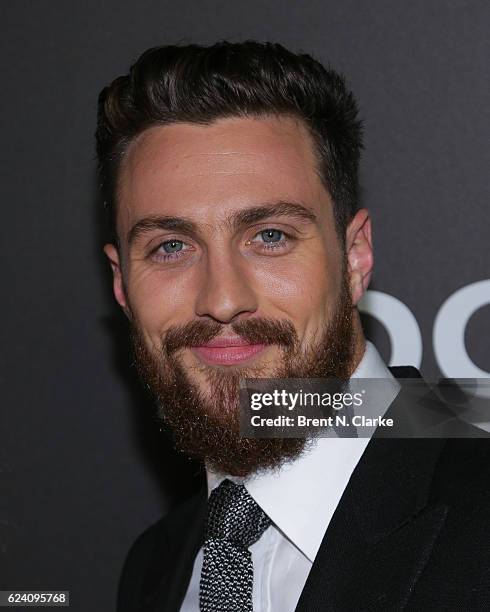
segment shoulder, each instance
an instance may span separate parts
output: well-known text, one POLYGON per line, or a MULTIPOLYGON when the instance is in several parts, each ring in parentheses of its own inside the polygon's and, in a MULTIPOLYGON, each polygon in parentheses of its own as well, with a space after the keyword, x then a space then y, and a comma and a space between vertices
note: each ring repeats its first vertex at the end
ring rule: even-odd
POLYGON ((459 499, 462 494, 472 497, 477 494, 481 500, 487 499, 490 504, 490 438, 452 438, 446 440, 435 469, 433 484, 433 490, 439 497, 459 499))
POLYGON ((120 578, 117 598, 118 602, 117 608, 118 612, 133 612, 138 609, 142 594, 148 591, 161 578, 162 565, 171 552, 174 545, 178 545, 178 539, 182 536, 203 503, 203 493, 201 490, 190 498, 180 503, 170 510, 167 514, 144 530, 136 539, 129 550, 124 563, 120 578), (156 558, 160 559, 158 563, 153 562, 156 558))
POLYGON ((446 506, 447 512, 446 526, 441 534, 443 540, 447 541, 449 558, 449 550, 460 551, 462 556, 480 555, 482 563, 488 568, 490 563, 490 548, 487 544, 490 540, 490 524, 488 518, 490 514, 490 440, 483 438, 465 439, 453 438, 446 441, 434 470, 430 495, 431 501, 446 506))
POLYGON ((490 515, 490 439, 451 439, 446 442, 435 469, 430 497, 433 504, 446 507, 445 520, 435 541, 428 561, 415 589, 411 610, 430 609, 456 609, 479 610, 488 609, 489 594, 488 569, 490 565, 490 523, 488 519, 490 515))

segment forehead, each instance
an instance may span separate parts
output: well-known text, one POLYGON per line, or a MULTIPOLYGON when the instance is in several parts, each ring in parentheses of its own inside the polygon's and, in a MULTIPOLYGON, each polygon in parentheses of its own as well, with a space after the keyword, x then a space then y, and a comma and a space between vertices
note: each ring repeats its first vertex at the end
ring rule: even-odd
POLYGON ((206 126, 184 123, 152 127, 141 134, 129 146, 120 169, 118 192, 118 226, 126 226, 147 215, 159 214, 184 216, 214 223, 225 217, 230 211, 268 201, 278 200, 303 202, 317 208, 329 199, 318 174, 318 167, 312 139, 303 123, 296 118, 271 116, 258 118, 225 118, 206 126))

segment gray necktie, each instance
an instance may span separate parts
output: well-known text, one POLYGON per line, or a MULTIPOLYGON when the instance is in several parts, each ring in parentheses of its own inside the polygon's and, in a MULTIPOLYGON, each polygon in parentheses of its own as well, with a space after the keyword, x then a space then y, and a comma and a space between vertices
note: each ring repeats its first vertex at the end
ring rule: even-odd
POLYGON ((227 479, 211 492, 208 502, 203 564, 200 582, 200 611, 205 612, 252 612, 253 565, 251 552, 247 549, 258 540, 267 527, 271 524, 270 520, 249 494, 243 485, 238 485, 227 479))

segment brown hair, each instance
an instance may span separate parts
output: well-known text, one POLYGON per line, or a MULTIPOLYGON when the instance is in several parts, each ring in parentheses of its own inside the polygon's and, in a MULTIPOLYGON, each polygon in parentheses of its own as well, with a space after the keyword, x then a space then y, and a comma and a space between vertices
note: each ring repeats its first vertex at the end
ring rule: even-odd
POLYGON ((119 165, 131 140, 150 126, 186 122, 205 125, 223 117, 280 114, 294 115, 304 121, 312 136, 316 149, 320 176, 333 201, 338 234, 343 242, 347 223, 358 207, 358 170, 362 140, 362 127, 355 98, 346 88, 344 78, 336 72, 323 66, 309 55, 293 53, 278 44, 249 41, 234 44, 224 41, 207 47, 196 45, 156 47, 148 50, 132 65, 128 74, 117 78, 99 94, 96 138, 100 185, 109 217, 112 239, 117 241, 115 229, 116 187, 119 165))

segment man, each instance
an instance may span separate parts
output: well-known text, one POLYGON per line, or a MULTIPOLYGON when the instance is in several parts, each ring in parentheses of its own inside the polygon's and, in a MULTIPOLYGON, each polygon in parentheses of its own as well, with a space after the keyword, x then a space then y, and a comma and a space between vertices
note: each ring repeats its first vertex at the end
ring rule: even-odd
POLYGON ((312 610, 485 609, 490 604, 488 445, 485 440, 345 438, 305 439, 294 438, 250 439, 239 437, 239 381, 246 378, 381 378, 387 382, 382 411, 392 410, 401 389, 397 378, 418 376, 411 368, 387 368, 372 344, 366 342, 356 306, 369 285, 373 264, 369 211, 358 208, 358 168, 362 138, 356 103, 341 77, 306 55, 295 55, 278 45, 249 42, 238 44, 220 43, 213 46, 162 47, 145 52, 126 76, 116 79, 100 96, 97 136, 99 166, 106 203, 112 218, 114 237, 104 248, 113 270, 114 295, 130 321, 136 362, 141 377, 156 397, 160 417, 171 428, 177 448, 205 463, 208 494, 190 499, 144 533, 130 550, 121 579, 118 610, 255 610, 272 611, 312 610))

